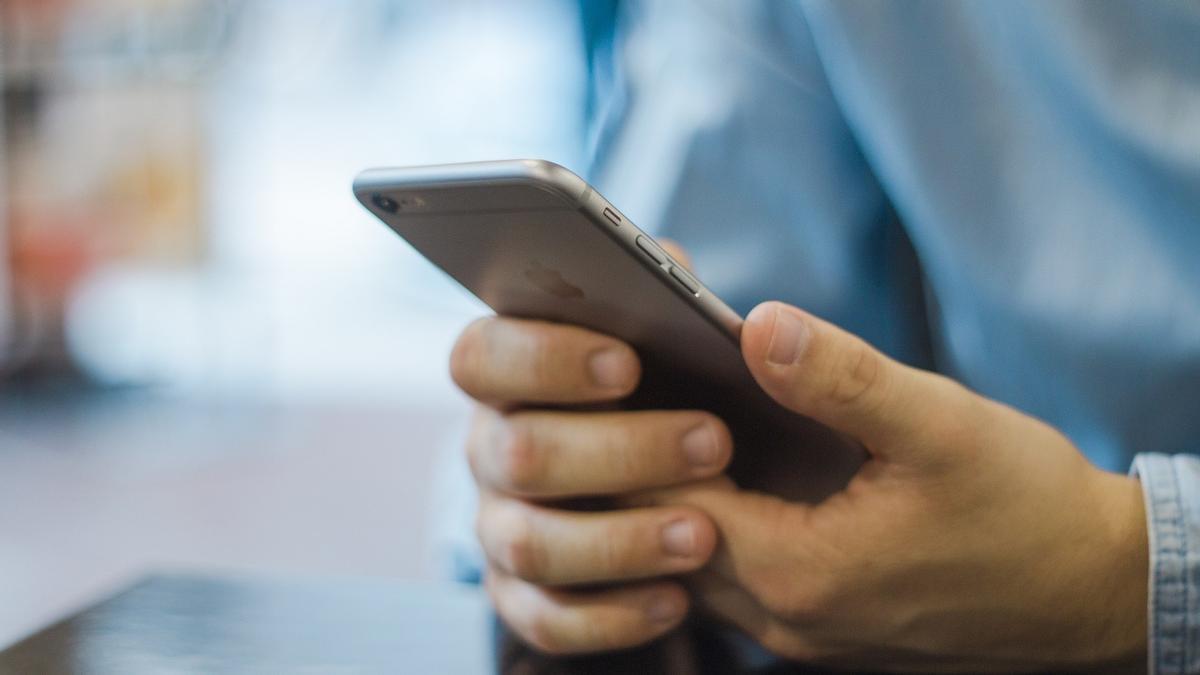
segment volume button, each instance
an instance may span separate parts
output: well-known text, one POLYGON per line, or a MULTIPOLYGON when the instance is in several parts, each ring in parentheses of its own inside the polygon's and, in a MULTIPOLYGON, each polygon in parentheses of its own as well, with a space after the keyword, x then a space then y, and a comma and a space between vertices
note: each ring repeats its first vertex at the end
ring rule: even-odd
POLYGON ((666 259, 666 254, 653 242, 647 236, 639 235, 636 240, 637 246, 652 259, 658 264, 664 263, 666 259))
POLYGON ((699 282, 682 268, 672 266, 669 271, 670 275, 683 286, 692 294, 699 297, 699 282))

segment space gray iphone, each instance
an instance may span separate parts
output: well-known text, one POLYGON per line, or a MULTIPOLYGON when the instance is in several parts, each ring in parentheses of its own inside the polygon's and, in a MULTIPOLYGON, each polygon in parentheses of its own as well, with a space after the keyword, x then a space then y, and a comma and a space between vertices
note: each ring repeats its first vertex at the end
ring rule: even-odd
POLYGON ((739 339, 742 318, 578 176, 557 164, 533 159, 367 170, 354 180, 354 191, 360 202, 423 255, 501 315, 578 325, 619 338, 636 348, 643 362, 643 382, 625 405, 631 408, 704 409, 721 416, 732 430, 736 452, 730 473, 740 485, 806 501, 816 501, 844 486, 865 458, 859 445, 779 406, 757 386, 740 356, 739 339))

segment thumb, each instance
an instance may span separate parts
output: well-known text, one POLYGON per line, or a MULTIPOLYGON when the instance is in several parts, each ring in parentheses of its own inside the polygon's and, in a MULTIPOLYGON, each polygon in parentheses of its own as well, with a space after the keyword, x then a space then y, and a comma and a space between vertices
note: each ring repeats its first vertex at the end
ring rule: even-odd
POLYGON ((875 455, 886 455, 906 447, 921 447, 923 440, 933 438, 939 427, 965 413, 971 394, 948 379, 905 366, 883 355, 858 337, 792 306, 770 301, 755 308, 745 320, 740 338, 744 360, 760 386, 782 406, 858 439, 875 455))

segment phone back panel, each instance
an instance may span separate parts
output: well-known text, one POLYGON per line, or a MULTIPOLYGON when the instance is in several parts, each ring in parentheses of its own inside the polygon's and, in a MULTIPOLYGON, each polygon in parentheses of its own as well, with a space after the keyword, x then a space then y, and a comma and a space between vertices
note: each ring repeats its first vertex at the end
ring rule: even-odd
POLYGON ((862 461, 862 448, 776 405, 754 382, 741 357, 738 342, 741 319, 577 176, 557 165, 529 160, 369 171, 357 178, 354 191, 362 203, 422 254, 501 315, 578 325, 625 340, 637 350, 643 362, 643 384, 627 404, 639 408, 698 408, 712 411, 729 423, 737 449, 733 474, 739 483, 797 499, 816 500, 843 486, 862 461), (785 474, 805 476, 802 484, 771 485, 781 462, 796 466, 785 474))

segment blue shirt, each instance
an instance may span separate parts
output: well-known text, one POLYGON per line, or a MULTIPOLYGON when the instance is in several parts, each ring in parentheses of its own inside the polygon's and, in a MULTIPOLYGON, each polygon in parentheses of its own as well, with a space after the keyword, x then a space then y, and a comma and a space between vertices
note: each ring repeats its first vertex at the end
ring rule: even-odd
POLYGON ((741 312, 768 298, 798 304, 860 335, 900 360, 949 374, 975 390, 1047 421, 1066 433, 1093 462, 1109 470, 1127 471, 1136 457, 1147 497, 1152 546, 1151 669, 1159 673, 1200 672, 1200 467, 1195 458, 1160 454, 1200 452, 1200 4, 1185 2, 710 2, 639 2, 625 8, 618 22, 611 69, 598 61, 594 182, 636 222, 689 247, 705 283, 741 312))

